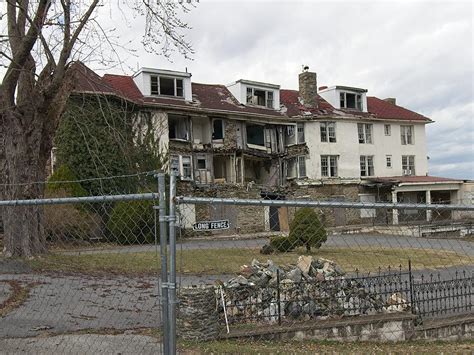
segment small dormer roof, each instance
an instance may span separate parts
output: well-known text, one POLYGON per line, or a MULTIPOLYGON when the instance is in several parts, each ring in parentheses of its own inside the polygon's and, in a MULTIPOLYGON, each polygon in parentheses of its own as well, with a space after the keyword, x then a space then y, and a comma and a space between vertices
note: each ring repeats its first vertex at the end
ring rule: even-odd
MULTIPOLYGON (((268 88, 273 89, 280 89, 280 85, 268 83, 261 82, 244 79, 240 79, 235 82, 236 83, 240 83, 246 85, 252 86, 256 86, 268 88)), ((235 83, 232 83, 228 85, 231 85, 235 83)))
POLYGON ((361 93, 365 93, 369 91, 366 89, 353 87, 347 86, 335 85, 337 86, 333 86, 325 88, 321 90, 319 90, 319 92, 323 92, 333 90, 349 91, 361 93))
POLYGON ((145 67, 141 67, 137 72, 133 74, 133 77, 135 77, 142 73, 145 73, 163 75, 175 77, 189 78, 192 76, 191 73, 162 69, 151 68, 145 67))

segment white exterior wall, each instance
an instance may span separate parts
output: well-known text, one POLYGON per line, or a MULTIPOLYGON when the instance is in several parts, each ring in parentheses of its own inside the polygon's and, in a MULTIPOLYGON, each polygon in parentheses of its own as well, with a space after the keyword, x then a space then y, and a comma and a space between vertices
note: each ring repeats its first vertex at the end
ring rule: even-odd
POLYGON ((381 177, 388 176, 402 176, 402 155, 415 155, 415 169, 416 175, 426 175, 427 171, 426 145, 424 124, 414 124, 414 145, 401 145, 400 130, 400 122, 349 121, 333 120, 336 124, 336 143, 321 142, 320 131, 320 123, 315 121, 305 123, 305 131, 306 143, 309 149, 309 159, 307 159, 307 174, 310 179, 321 179, 320 155, 339 155, 338 168, 338 178, 360 178, 360 155, 374 155, 374 166, 375 176, 381 177), (373 127, 373 144, 359 144, 357 123, 371 123, 373 127), (391 124, 391 136, 384 136, 384 124, 391 124), (392 155, 392 168, 386 168, 386 155, 392 155))

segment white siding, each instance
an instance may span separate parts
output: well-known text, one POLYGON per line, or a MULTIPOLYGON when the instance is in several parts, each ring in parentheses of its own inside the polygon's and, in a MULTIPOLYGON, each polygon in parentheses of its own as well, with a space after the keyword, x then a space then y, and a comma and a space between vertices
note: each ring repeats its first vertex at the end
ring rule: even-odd
POLYGON ((307 174, 310 179, 321 179, 320 155, 339 155, 338 176, 342 178, 360 178, 360 155, 374 156, 374 166, 375 176, 402 176, 402 155, 414 155, 416 175, 427 175, 427 167, 425 125, 420 123, 414 124, 414 145, 402 145, 400 135, 400 122, 346 121, 336 121, 336 143, 321 142, 320 133, 320 123, 315 121, 306 123, 305 128, 307 136, 306 142, 310 153, 307 163, 307 174), (359 144, 358 139, 357 123, 371 123, 373 127, 372 134, 372 144, 359 144), (391 136, 384 136, 384 124, 391 124, 391 136), (392 155, 392 168, 386 168, 386 155, 392 155))

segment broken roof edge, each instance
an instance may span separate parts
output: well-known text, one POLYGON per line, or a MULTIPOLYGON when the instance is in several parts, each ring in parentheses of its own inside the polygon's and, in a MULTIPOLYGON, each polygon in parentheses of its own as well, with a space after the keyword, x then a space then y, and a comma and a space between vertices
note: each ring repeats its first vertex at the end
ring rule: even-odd
POLYGON ((332 85, 334 86, 329 86, 325 88, 322 90, 318 90, 318 93, 323 92, 334 90, 344 90, 362 93, 367 93, 368 91, 368 89, 354 87, 341 85, 332 85))
POLYGON ((177 71, 165 69, 161 69, 145 67, 141 67, 139 70, 132 75, 130 76, 133 78, 143 73, 160 74, 176 77, 191 78, 192 74, 186 71, 186 72, 177 71))
POLYGON ((266 87, 264 88, 280 89, 280 85, 262 82, 245 79, 239 79, 234 82, 232 82, 225 86, 230 86, 239 83, 255 86, 266 87))

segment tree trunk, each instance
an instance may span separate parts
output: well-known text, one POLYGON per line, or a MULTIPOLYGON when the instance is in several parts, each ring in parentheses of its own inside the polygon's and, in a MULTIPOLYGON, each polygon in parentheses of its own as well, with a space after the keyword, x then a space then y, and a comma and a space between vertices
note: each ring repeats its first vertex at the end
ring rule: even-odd
MULTIPOLYGON (((31 111, 22 114, 6 113, 3 118, 3 151, 2 172, 4 185, 1 190, 1 199, 12 200, 42 198, 44 191, 44 184, 34 182, 44 182, 46 177, 46 165, 47 159, 42 151, 41 142, 42 129, 40 123, 42 118, 37 117, 37 113, 31 111)), ((28 206, 10 206, 1 208, 4 231, 4 255, 8 257, 32 257, 46 252, 45 239, 43 223, 43 206, 26 205, 28 206)))

